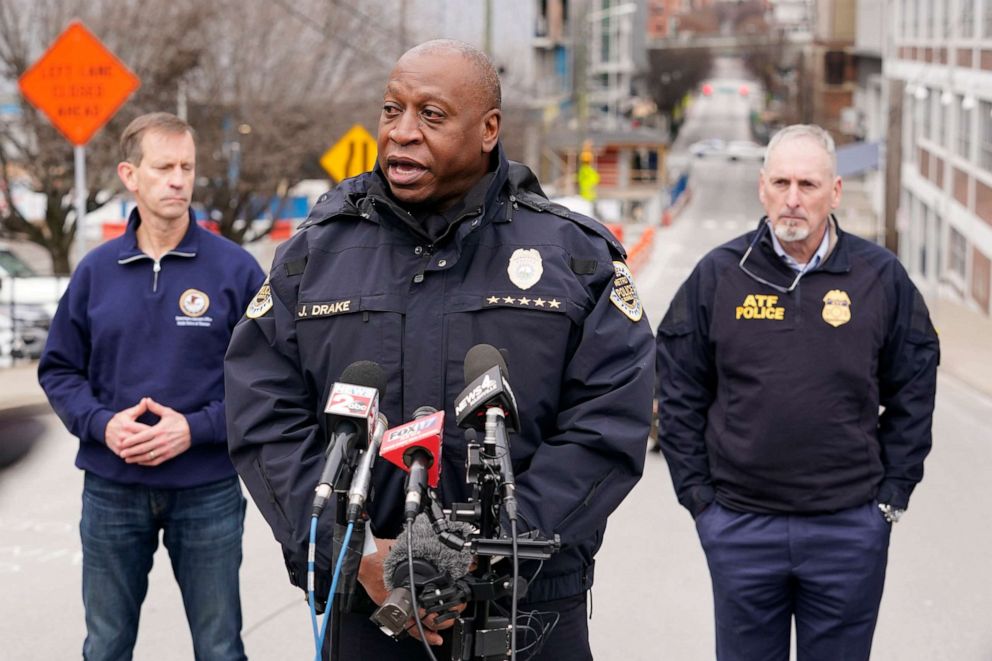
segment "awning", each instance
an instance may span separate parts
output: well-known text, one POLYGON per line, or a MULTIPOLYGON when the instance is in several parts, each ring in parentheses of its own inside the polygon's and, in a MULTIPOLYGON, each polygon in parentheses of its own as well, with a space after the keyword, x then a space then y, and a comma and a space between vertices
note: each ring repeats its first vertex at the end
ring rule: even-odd
POLYGON ((846 177, 860 174, 870 170, 878 169, 880 156, 880 144, 876 142, 856 142, 840 146, 836 149, 837 171, 838 176, 846 177))

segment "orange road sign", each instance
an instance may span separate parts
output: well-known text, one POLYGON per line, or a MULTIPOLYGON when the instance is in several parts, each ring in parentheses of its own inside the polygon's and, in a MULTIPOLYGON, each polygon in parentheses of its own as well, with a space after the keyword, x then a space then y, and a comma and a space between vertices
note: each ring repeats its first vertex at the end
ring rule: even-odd
POLYGON ((19 80, 19 86, 24 97, 47 116, 54 126, 75 146, 85 145, 91 138, 117 111, 124 102, 140 85, 138 77, 112 53, 79 21, 73 21, 44 54, 19 80))
POLYGON ((339 182, 347 178, 372 170, 375 164, 377 156, 377 143, 370 133, 360 124, 355 124, 347 131, 345 135, 320 158, 320 164, 330 175, 335 181, 339 182))

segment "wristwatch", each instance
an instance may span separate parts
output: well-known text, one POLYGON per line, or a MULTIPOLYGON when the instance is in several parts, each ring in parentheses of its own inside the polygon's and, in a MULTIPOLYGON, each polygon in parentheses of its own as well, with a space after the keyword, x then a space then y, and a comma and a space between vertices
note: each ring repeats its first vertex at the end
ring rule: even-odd
POLYGON ((881 511, 885 519, 890 523, 897 523, 905 511, 904 509, 896 508, 889 504, 879 503, 878 507, 881 511))

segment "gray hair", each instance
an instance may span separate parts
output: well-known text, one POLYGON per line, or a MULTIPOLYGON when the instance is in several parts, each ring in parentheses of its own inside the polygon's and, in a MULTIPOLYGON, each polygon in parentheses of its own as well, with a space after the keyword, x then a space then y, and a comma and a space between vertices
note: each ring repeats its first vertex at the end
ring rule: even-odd
POLYGON ((480 101, 486 111, 501 108, 501 86, 498 73, 490 58, 482 51, 468 43, 452 39, 435 39, 417 45, 406 52, 403 57, 414 55, 435 54, 446 52, 453 52, 460 55, 470 62, 479 77, 477 93, 480 101))
POLYGON ((765 151, 763 167, 767 169, 771 153, 776 147, 783 142, 796 139, 809 139, 814 141, 822 147, 829 157, 831 166, 831 174, 836 176, 836 153, 835 142, 828 132, 818 125, 808 124, 794 124, 779 130, 771 139, 765 151))

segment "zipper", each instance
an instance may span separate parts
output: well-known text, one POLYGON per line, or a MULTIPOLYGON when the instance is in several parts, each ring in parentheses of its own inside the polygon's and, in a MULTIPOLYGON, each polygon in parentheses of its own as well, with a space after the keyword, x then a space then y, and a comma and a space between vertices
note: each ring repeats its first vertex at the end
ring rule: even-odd
POLYGON ((154 260, 153 267, 153 272, 154 276, 153 283, 153 293, 157 293, 157 285, 159 273, 161 270, 161 265, 160 260, 154 260))

